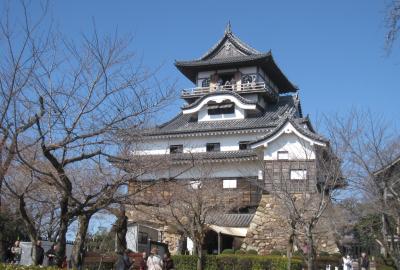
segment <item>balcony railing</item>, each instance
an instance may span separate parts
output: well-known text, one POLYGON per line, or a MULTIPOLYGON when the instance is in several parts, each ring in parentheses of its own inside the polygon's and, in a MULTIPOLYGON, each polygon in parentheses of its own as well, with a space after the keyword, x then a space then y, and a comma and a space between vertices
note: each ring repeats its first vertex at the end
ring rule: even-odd
POLYGON ((221 91, 226 90, 224 91, 245 92, 253 92, 268 91, 272 91, 270 87, 264 82, 260 82, 256 83, 241 84, 227 85, 222 85, 206 87, 198 87, 186 89, 182 90, 181 95, 183 97, 199 96, 207 94, 212 92, 221 91))

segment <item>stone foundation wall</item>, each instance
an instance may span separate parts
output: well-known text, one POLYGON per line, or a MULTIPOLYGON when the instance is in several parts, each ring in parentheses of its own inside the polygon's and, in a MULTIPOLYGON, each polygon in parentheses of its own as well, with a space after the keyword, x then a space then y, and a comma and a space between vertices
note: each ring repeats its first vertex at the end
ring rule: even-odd
POLYGON ((168 230, 164 230, 163 235, 163 241, 161 242, 168 244, 168 247, 169 251, 172 255, 179 254, 181 254, 180 253, 182 249, 182 235, 174 233, 168 232, 168 230))
MULTIPOLYGON (((240 249, 247 250, 255 249, 260 255, 265 255, 269 254, 274 250, 278 250, 284 252, 287 250, 290 233, 290 227, 284 215, 285 211, 279 199, 272 195, 265 194, 263 195, 254 217, 250 225, 246 236, 240 249)), ((318 252, 322 252, 335 253, 339 251, 335 242, 333 233, 326 219, 321 218, 316 229, 316 239, 315 239, 318 252)), ((325 217, 329 215, 329 209, 328 207, 325 217)))
POLYGON ((281 210, 279 202, 271 195, 263 195, 260 202, 246 236, 242 244, 241 249, 248 250, 256 250, 260 255, 268 254, 273 250, 286 250, 289 234, 287 222, 279 213, 281 210))

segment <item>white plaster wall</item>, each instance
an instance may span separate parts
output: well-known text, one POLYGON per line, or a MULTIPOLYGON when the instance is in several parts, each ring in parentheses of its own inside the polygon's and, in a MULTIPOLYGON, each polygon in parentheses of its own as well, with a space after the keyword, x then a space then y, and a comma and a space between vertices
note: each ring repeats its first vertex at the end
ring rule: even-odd
POLYGON ((269 143, 264 151, 264 160, 276 160, 278 151, 288 151, 289 155, 289 159, 315 159, 315 153, 310 143, 292 133, 286 134, 288 133, 284 133, 275 140, 269 143))
POLYGON ((138 227, 135 223, 134 225, 130 225, 128 226, 126 236, 127 248, 130 249, 135 252, 138 252, 138 227))
POLYGON ((141 143, 142 144, 138 144, 136 150, 131 154, 144 155, 162 155, 169 154, 169 146, 183 144, 183 150, 185 153, 189 153, 206 152, 206 143, 220 143, 220 151, 235 151, 239 150, 239 141, 253 141, 262 137, 266 134, 264 133, 255 133, 253 134, 230 135, 216 136, 188 137, 184 138, 174 138, 163 140, 159 139, 141 143))

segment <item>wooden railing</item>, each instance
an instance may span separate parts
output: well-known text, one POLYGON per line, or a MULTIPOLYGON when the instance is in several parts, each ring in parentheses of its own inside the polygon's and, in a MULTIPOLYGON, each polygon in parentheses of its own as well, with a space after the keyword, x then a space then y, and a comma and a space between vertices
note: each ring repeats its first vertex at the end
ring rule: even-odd
POLYGON ((219 91, 223 91, 246 92, 252 92, 252 91, 256 92, 266 90, 270 90, 271 88, 267 86, 265 82, 259 82, 257 83, 240 84, 228 85, 223 85, 208 87, 198 87, 186 89, 182 90, 181 95, 182 97, 193 96, 198 96, 210 93, 211 92, 219 91))

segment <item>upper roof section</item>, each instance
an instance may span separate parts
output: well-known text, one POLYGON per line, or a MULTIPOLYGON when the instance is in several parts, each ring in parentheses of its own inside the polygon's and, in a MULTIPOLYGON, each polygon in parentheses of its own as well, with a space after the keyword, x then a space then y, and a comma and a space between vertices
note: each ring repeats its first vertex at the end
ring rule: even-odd
POLYGON ((229 23, 222 38, 201 57, 197 59, 186 61, 176 61, 175 66, 190 80, 194 83, 196 83, 196 77, 199 72, 222 69, 236 68, 250 66, 257 66, 264 70, 267 75, 275 84, 281 93, 296 92, 298 88, 290 82, 274 61, 271 51, 263 53, 258 51, 242 41, 232 33, 230 25, 229 23))

